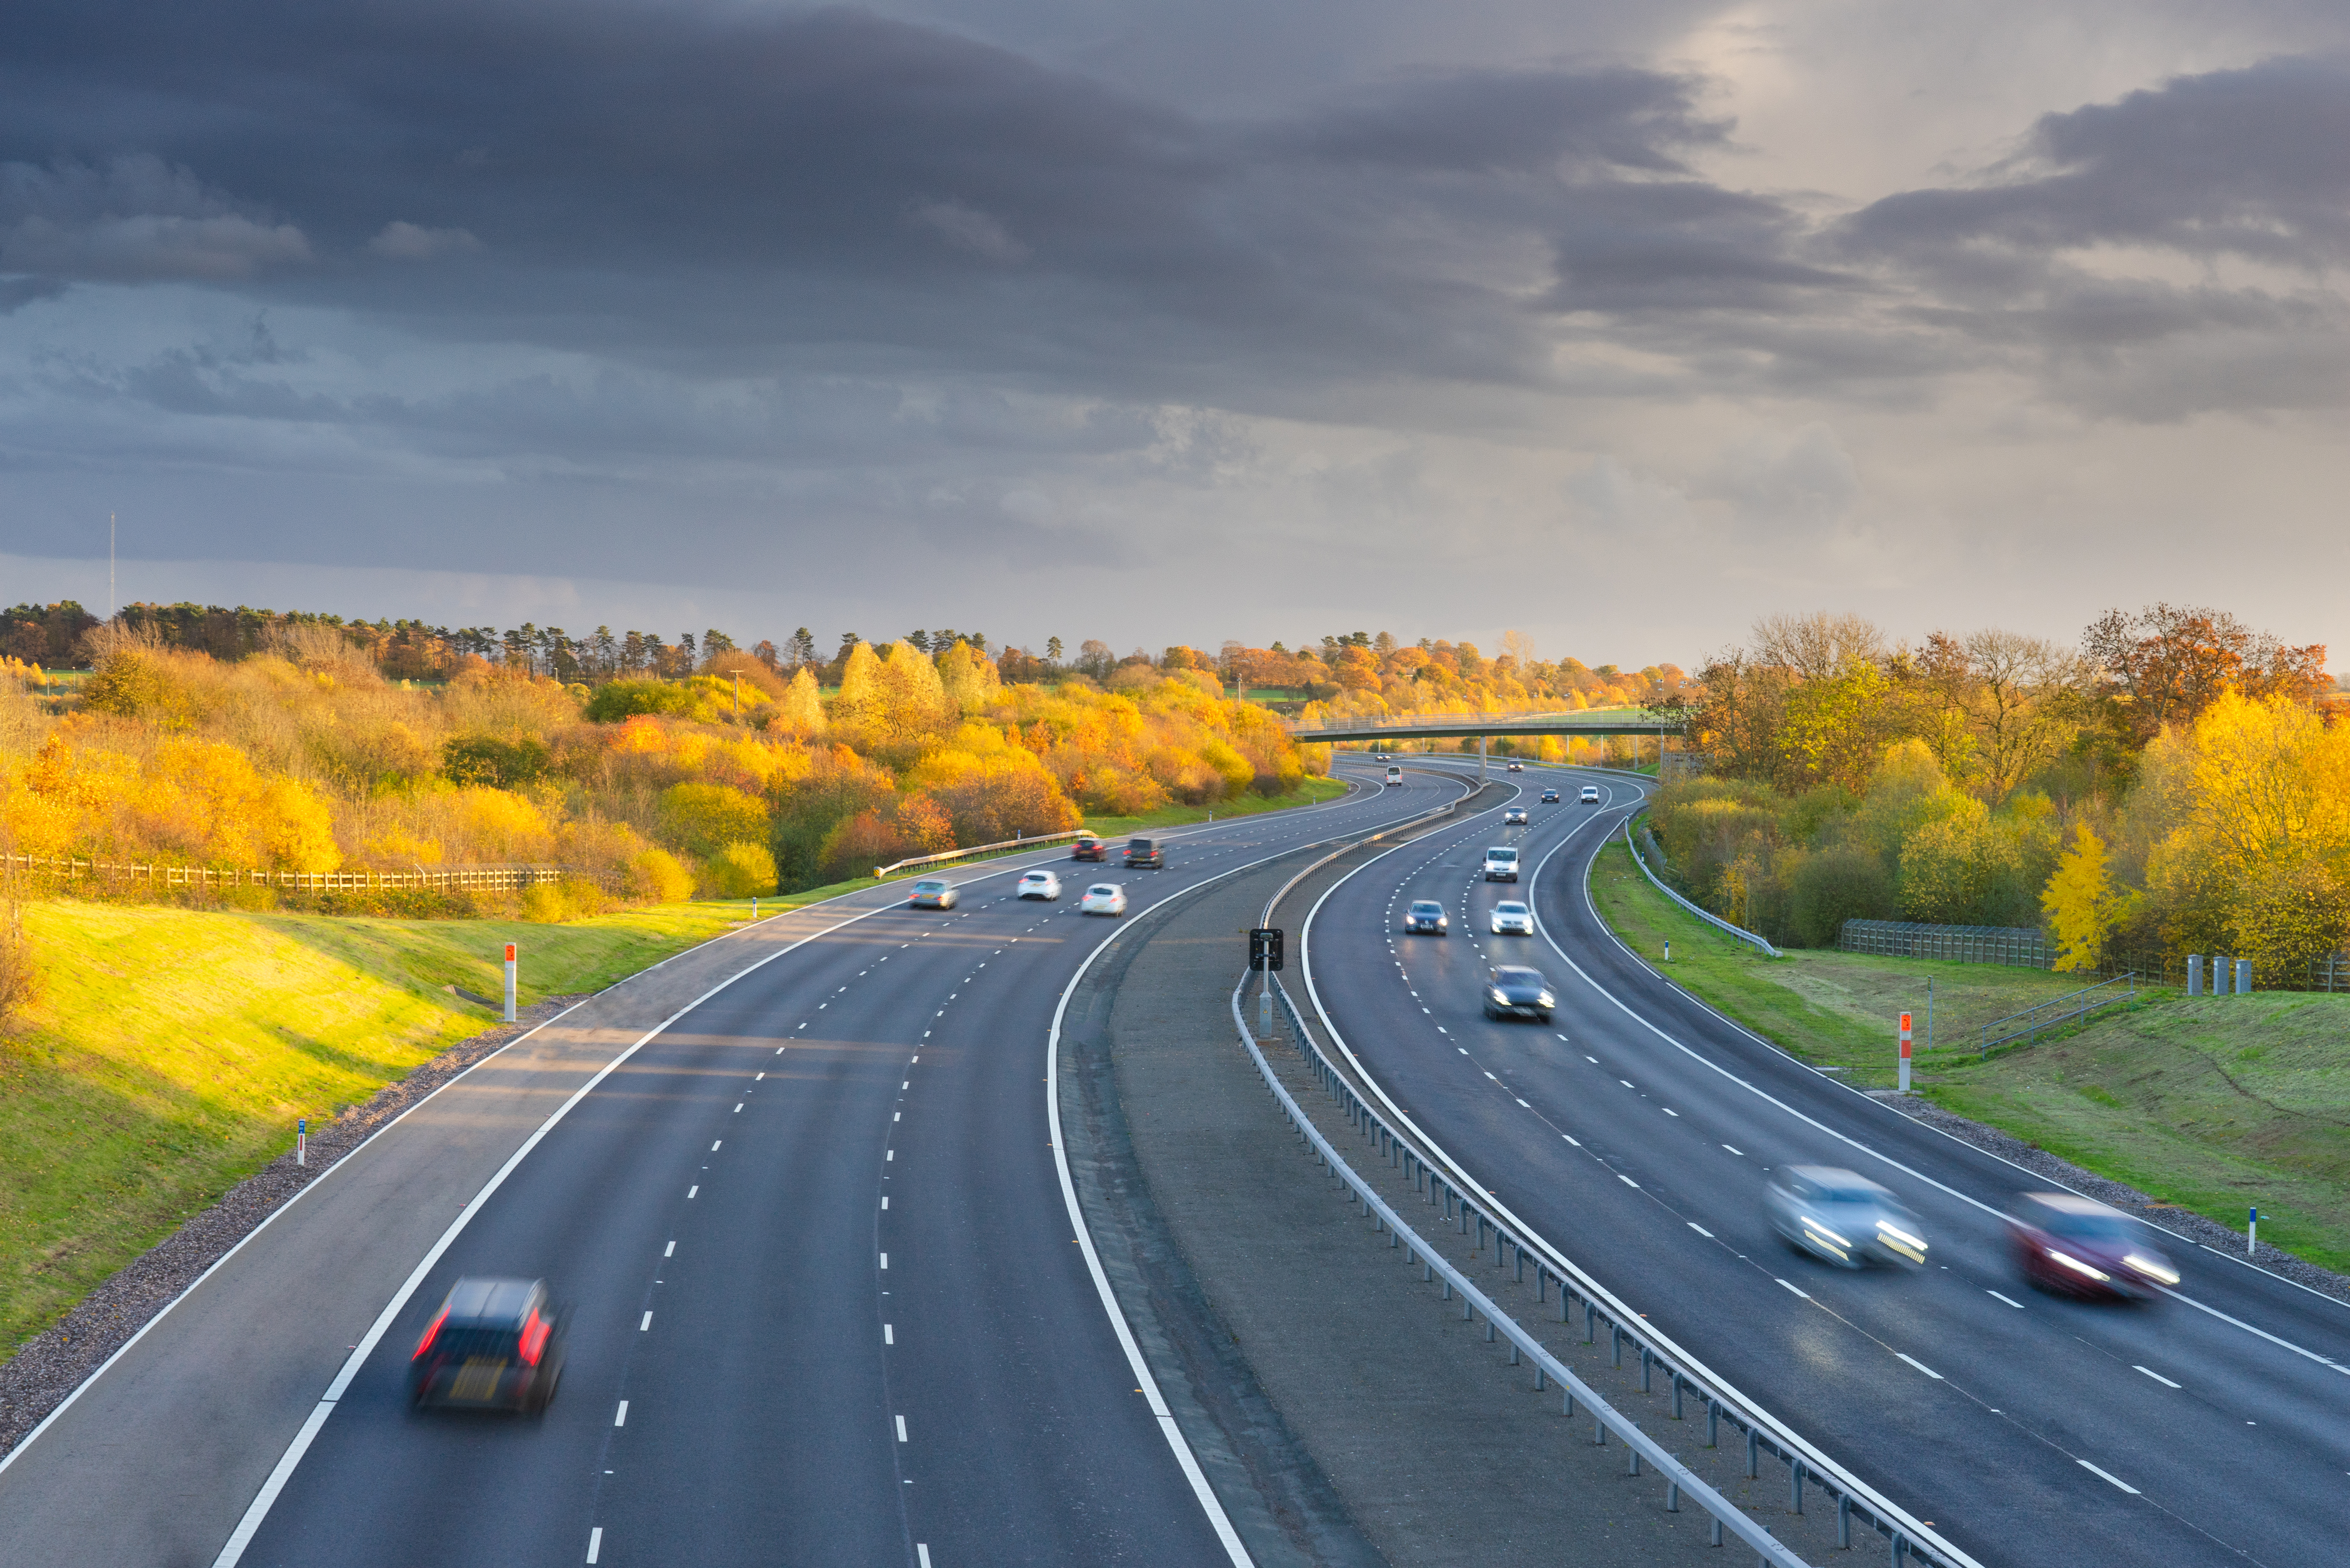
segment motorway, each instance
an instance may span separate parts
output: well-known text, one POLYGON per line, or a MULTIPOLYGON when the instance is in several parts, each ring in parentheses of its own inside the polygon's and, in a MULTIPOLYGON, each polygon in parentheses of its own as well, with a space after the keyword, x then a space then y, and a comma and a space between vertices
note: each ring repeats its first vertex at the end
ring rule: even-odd
POLYGON ((1647 787, 1623 774, 1530 766, 1517 776, 1532 823, 1504 830, 1497 807, 1372 858, 1319 900, 1300 944, 1314 999, 1381 1093, 1451 1164, 1687 1354, 1966 1554, 1985 1564, 2309 1563, 2341 1560, 2350 1491, 2350 1308, 2221 1255, 2173 1240, 2166 1247, 2185 1275, 2172 1300, 2139 1309, 2062 1301, 2025 1287, 2010 1261, 1998 1212, 2015 1191, 2047 1184, 1904 1116, 1755 1039, 1662 979, 1614 939, 1587 898, 1590 862, 1647 787), (1760 1206, 1765 1170, 1785 1162, 1849 1166, 1891 1189, 1924 1222, 1933 1246, 1923 1271, 1848 1272, 1809 1261, 1779 1242, 1760 1206), (1551 978, 1560 1006, 1550 1026, 1484 1018, 1480 981, 1492 962, 1530 963, 1551 978), (1532 902, 1541 929, 1534 938, 1489 935, 1491 905, 1510 897, 1532 902), (1403 907, 1419 898, 1440 899, 1452 917, 1447 938, 1403 936, 1403 907), (1518 844, 1532 888, 1480 880, 1483 847, 1518 844), (1600 806, 1575 803, 1584 783, 1600 784, 1600 806), (1555 784, 1565 804, 1538 805, 1539 788, 1555 784))
MULTIPOLYGON (((902 884, 801 912, 811 936, 721 964, 735 977, 690 1003, 572 1098, 483 1192, 463 1187, 412 1293, 337 1305, 390 1316, 372 1346, 356 1329, 342 1375, 235 1404, 224 1363, 188 1354, 137 1360, 155 1345, 231 1342, 254 1357, 313 1331, 300 1297, 274 1298, 230 1272, 197 1287, 111 1378, 135 1377, 137 1398, 86 1388, 62 1426, 12 1455, 0 1525, 55 1563, 109 1560, 264 1564, 548 1563, 1203 1563, 1249 1559, 1109 1307, 1053 1146, 1049 1040, 1064 992, 1097 947, 1158 901, 1242 867, 1449 805, 1462 788, 1424 774, 1400 791, 1360 781, 1348 797, 1318 808, 1242 817, 1174 834, 1164 871, 1070 863, 1065 848, 951 871, 962 900, 950 912, 907 909, 902 884), (568 1357, 559 1394, 543 1421, 410 1411, 403 1395, 409 1353, 454 1279, 469 1273, 546 1277, 567 1309, 568 1357), (117 1501, 103 1556, 80 1555, 65 1528, 79 1490, 154 1440, 138 1423, 167 1407, 239 1413, 177 1440, 239 1456, 220 1472, 274 1478, 217 1498, 197 1489, 117 1501), (1097 879, 1124 883, 1133 901, 1126 923, 1077 915, 1076 894, 1097 879), (1013 898, 1018 871, 1043 863, 1065 878, 1058 903, 1013 898), (206 1326, 233 1300, 265 1316, 206 1326)), ((372 1181, 363 1148, 338 1189, 296 1208, 348 1201, 372 1181)), ((274 1267, 319 1284, 317 1269, 296 1255, 274 1267)), ((266 1245, 224 1266, 257 1269, 266 1245)))

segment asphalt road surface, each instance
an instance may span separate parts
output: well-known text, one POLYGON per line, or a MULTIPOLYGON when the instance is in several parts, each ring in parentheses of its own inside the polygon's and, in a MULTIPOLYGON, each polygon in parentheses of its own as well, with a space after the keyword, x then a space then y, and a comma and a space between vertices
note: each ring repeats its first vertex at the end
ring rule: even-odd
MULTIPOLYGON (((141 1410, 233 1404, 213 1358, 157 1350, 176 1342, 261 1347, 307 1332, 304 1303, 208 1281, 109 1379, 137 1378, 142 1397, 112 1399, 96 1386, 0 1480, 0 1534, 51 1561, 210 1561, 244 1515, 244 1564, 581 1563, 1203 1563, 1233 1561, 1238 1544, 1131 1366, 1073 1226, 1050 1139, 1046 1041, 1064 988, 1118 922, 1076 912, 1089 882, 1124 883, 1134 912, 1222 873, 1326 839, 1359 834, 1460 798, 1458 785, 1423 774, 1401 790, 1369 784, 1327 806, 1235 819, 1174 835, 1165 871, 1069 863, 1066 849, 949 871, 962 901, 949 912, 905 909, 903 886, 835 902, 830 919, 876 911, 790 950, 684 1010, 545 1130, 454 1235, 333 1400, 316 1370, 187 1438, 235 1461, 189 1467, 185 1492, 114 1501, 102 1554, 44 1521, 75 1519, 76 1493, 138 1451, 141 1410), (403 1392, 410 1351, 453 1280, 467 1273, 546 1277, 567 1309, 566 1375, 545 1419, 410 1411, 403 1392), (1063 876, 1058 903, 1013 898, 1017 871, 1041 863, 1063 876), (195 1334, 213 1303, 234 1299, 253 1316, 195 1334)), ((476 1188, 431 1198, 451 1220, 476 1188)))
POLYGON ((1998 1211, 2043 1181, 1903 1116, 1749 1036, 1660 978, 1614 940, 1587 900, 1586 868, 1647 787, 1623 774, 1532 767, 1517 776, 1532 822, 1504 830, 1498 808, 1375 858, 1329 894, 1304 936, 1308 973, 1331 1023, 1398 1107, 1505 1207, 1708 1368, 1983 1564, 2294 1564, 2342 1560, 2350 1499, 2350 1308, 2212 1251, 2166 1241, 2185 1277, 2170 1300, 2134 1308, 2050 1297, 2025 1286, 2010 1260, 1998 1211), (1932 1247, 1924 1270, 1845 1272, 1794 1252, 1774 1236, 1760 1205, 1765 1170, 1789 1162, 1851 1167, 1890 1189, 1923 1220, 1932 1247), (1495 962, 1527 963, 1547 974, 1560 1004, 1551 1025, 1486 1019, 1481 982, 1495 962), (1534 938, 1490 935, 1491 905, 1513 897, 1534 904, 1542 929, 1534 938), (1532 884, 1483 883, 1479 870, 1487 844, 1517 844, 1532 884), (1405 905, 1426 897, 1448 907, 1449 937, 1403 936, 1405 905), (1599 784, 1602 805, 1576 804, 1583 784, 1599 784), (1562 805, 1536 804, 1544 784, 1561 787, 1562 805))

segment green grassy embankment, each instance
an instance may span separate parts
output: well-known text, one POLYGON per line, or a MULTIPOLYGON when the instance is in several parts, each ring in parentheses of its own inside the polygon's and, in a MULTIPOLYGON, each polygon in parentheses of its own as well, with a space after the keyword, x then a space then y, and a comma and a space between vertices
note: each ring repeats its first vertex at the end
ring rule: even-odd
POLYGON ((706 902, 630 909, 559 926, 505 920, 406 920, 215 911, 57 899, 24 904, 24 924, 45 992, 0 1045, 0 1344, 17 1345, 182 1220, 290 1146, 297 1116, 320 1124, 495 1021, 494 1010, 464 1002, 442 988, 453 984, 487 997, 501 994, 503 943, 519 942, 521 1001, 598 989, 743 920, 748 903, 706 902))
POLYGON ((1169 828, 1207 822, 1211 815, 1222 819, 1326 803, 1347 794, 1347 785, 1335 778, 1305 778, 1298 790, 1270 797, 1251 794, 1203 806, 1172 805, 1152 813, 1130 816, 1087 816, 1085 826, 1107 839, 1148 829, 1169 828))
POLYGON ((1713 930, 1655 892, 1617 842, 1594 866, 1595 903, 1627 943, 1661 967, 1663 942, 1672 941, 1671 977, 1729 1015, 1807 1061, 1870 1088, 1892 1086, 1898 1012, 1910 1010, 1917 1028, 1912 1085, 1944 1108, 1998 1127, 2088 1169, 2239 1229, 2251 1203, 2262 1210, 2262 1239, 2328 1268, 2350 1271, 2350 997, 2268 992, 2243 998, 2187 998, 2168 991, 2141 992, 2138 1001, 1978 1061, 1974 1044, 1984 1023, 2080 987, 2077 978, 2033 971, 1796 950, 1776 961, 1713 930), (1932 980, 1936 1048, 1924 1048, 1926 987, 1932 980))

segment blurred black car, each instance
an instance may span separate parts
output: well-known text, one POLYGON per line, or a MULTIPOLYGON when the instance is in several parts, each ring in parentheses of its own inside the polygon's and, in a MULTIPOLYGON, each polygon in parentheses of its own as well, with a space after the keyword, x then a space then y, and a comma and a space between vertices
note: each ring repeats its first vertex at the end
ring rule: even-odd
POLYGON ((1517 966, 1497 966, 1492 971, 1483 999, 1483 1012, 1488 1018, 1532 1017, 1545 1023, 1551 1020, 1555 999, 1544 977, 1534 969, 1517 966))
POLYGON ((1103 839, 1090 833, 1081 833, 1074 841, 1071 857, 1072 860, 1107 862, 1109 849, 1103 839))
POLYGON ((563 1370, 565 1345, 561 1325, 544 1281, 485 1277, 461 1277, 422 1335, 411 1358, 408 1386, 413 1406, 513 1410, 540 1415, 553 1398, 563 1370))
POLYGON ((1405 929, 1408 933, 1444 935, 1448 928, 1448 919, 1442 905, 1436 900, 1414 900, 1408 909, 1405 919, 1405 929))

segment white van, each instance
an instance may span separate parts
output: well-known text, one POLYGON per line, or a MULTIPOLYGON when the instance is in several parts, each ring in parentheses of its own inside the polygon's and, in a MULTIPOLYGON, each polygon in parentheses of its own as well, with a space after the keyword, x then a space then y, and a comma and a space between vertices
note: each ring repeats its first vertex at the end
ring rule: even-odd
POLYGON ((1487 881, 1502 880, 1514 882, 1518 879, 1519 849, 1508 846, 1495 846, 1486 849, 1483 866, 1483 879, 1487 881))
POLYGON ((1385 784, 1390 786, 1399 786, 1403 783, 1400 766, 1390 766, 1386 772, 1385 784))

